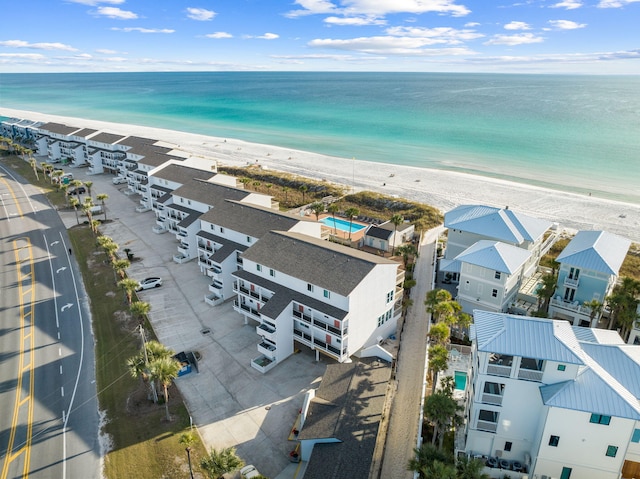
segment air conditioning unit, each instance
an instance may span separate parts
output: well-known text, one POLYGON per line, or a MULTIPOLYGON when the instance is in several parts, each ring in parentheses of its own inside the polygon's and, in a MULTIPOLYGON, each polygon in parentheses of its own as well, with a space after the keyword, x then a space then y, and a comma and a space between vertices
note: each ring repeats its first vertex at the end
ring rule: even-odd
POLYGON ((541 479, 551 479, 549 476, 545 475, 541 475, 541 479))
POLYGON ((495 450, 495 457, 500 458, 502 457, 503 451, 501 450, 495 450))

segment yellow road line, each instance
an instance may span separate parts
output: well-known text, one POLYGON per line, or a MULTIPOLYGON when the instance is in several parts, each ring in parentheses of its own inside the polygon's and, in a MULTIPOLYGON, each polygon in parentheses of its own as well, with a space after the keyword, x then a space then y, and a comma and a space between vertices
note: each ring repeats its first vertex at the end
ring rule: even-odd
POLYGON ((7 180, 3 177, 1 177, 2 182, 6 185, 9 191, 15 202, 15 204, 19 212, 19 216, 21 217, 23 216, 23 212, 21 208, 17 198, 13 190, 13 189, 7 180))
POLYGON ((33 256, 31 244, 28 238, 22 238, 13 241, 14 251, 16 260, 20 306, 20 329, 21 335, 19 357, 19 374, 17 380, 16 393, 9 440, 0 479, 6 479, 9 471, 9 465, 18 457, 24 453, 23 474, 23 479, 27 479, 29 474, 32 437, 34 400, 33 401, 34 383, 35 345, 35 333, 33 317, 33 311, 35 300, 35 280, 33 272, 33 256), (13 452, 14 444, 20 409, 25 404, 27 404, 27 428, 25 444, 17 451, 13 452), (29 376, 29 392, 25 397, 21 398, 23 375, 28 372, 29 376), (23 275, 21 271, 21 265, 28 260, 29 272, 23 275), (29 340, 29 352, 27 357, 24 348, 25 340, 29 340), (23 291, 23 284, 25 280, 29 281, 27 292, 23 291), (22 251, 26 251, 28 256, 24 259, 20 258, 22 251), (30 293, 30 297, 25 303, 23 296, 30 293), (18 241, 26 242, 25 246, 19 246, 18 241), (24 365, 27 358, 28 363, 24 365))

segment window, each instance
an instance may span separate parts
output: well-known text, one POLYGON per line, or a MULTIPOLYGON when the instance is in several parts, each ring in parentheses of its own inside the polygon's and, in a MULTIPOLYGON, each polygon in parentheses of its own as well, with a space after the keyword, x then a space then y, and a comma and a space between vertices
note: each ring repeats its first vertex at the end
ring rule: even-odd
POLYGON ((214 230, 214 225, 212 224, 210 224, 210 229, 213 230, 214 230))
POLYGON ((384 315, 382 315, 378 317, 377 322, 377 327, 379 327, 383 325, 384 323, 384 315))
POLYGON ((537 371, 542 371, 544 362, 543 360, 539 359, 523 357, 521 360, 520 367, 522 369, 537 371))
POLYGON ((572 469, 567 467, 563 467, 561 474, 560 479, 570 479, 572 469))
POLYGON ((501 272, 497 271, 496 270, 494 277, 494 278, 499 280, 500 278, 501 280, 501 272))
POLYGON ((618 449, 618 448, 619 447, 610 445, 607 447, 606 456, 609 457, 616 457, 618 449))
POLYGON ((631 442, 635 443, 639 443, 640 441, 640 429, 635 429, 633 434, 632 437, 631 442))
POLYGON ((606 425, 610 425, 611 416, 596 414, 591 414, 590 423, 606 425))
POLYGON ((493 289, 492 292, 492 297, 496 298, 498 293, 498 290, 497 289, 493 289))
POLYGON ((262 271, 262 266, 259 264, 257 264, 256 267, 257 271, 260 272, 262 271))
POLYGON ((549 446, 556 447, 558 446, 559 440, 559 436, 551 435, 549 441, 549 446))
POLYGON ((560 371, 564 371, 566 370, 566 366, 562 364, 560 364, 557 366, 557 370, 560 371))
POLYGON ((392 301, 393 301, 394 290, 393 292, 393 290, 387 293, 386 302, 388 303, 392 301))
POLYGON ((493 423, 497 423, 498 416, 498 412, 494 411, 486 410, 481 410, 480 409, 478 418, 480 421, 484 421, 493 423))
POLYGON ((511 451, 512 446, 512 442, 510 442, 506 441, 504 447, 504 451, 511 451))
POLYGON ((249 236, 246 237, 247 243, 251 243, 251 237, 249 236))
POLYGON ((323 295, 325 298, 329 299, 330 297, 330 292, 328 290, 324 290, 323 295))
POLYGON ((224 228, 222 227, 220 227, 220 233, 224 234, 224 228))
POLYGON ((313 285, 311 284, 307 284, 307 289, 309 292, 313 292, 313 285))
POLYGON ((505 385, 500 383, 489 382, 485 382, 483 390, 485 394, 497 395, 502 396, 504 391, 505 385))
POLYGON ((272 269, 270 269, 269 273, 271 277, 275 277, 275 271, 272 269))

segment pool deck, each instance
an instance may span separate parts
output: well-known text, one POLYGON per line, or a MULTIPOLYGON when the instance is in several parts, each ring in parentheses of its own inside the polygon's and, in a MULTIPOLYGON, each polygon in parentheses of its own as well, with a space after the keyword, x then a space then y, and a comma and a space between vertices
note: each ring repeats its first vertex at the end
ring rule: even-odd
MULTIPOLYGON (((368 224, 353 220, 352 224, 365 227, 357 231, 352 231, 351 235, 351 239, 353 242, 357 242, 361 240, 364 236, 367 229, 368 224)), ((340 229, 327 226, 323 225, 322 228, 327 230, 331 235, 341 239, 348 239, 350 234, 346 231, 341 231, 340 229)), ((318 219, 319 223, 326 217, 332 218, 333 216, 329 214, 321 214, 318 219)), ((349 221, 348 219, 336 215, 336 220, 349 221)))

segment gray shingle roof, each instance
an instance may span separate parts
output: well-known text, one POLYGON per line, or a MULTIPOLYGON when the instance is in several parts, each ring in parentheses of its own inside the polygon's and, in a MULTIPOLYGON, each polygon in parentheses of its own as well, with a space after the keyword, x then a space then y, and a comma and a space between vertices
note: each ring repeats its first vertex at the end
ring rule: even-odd
POLYGON ((515 212, 511 210, 479 205, 461 205, 446 213, 444 220, 445 227, 455 229, 514 244, 521 244, 525 241, 534 242, 539 238, 551 227, 552 223, 515 212))
POLYGON ((74 136, 82 137, 85 138, 97 132, 98 130, 87 128, 85 128, 81 130, 74 133, 74 136))
POLYGON ((576 267, 601 272, 612 275, 617 275, 624 259, 631 244, 631 240, 603 231, 579 231, 560 254, 555 261, 576 267))
POLYGON ((543 318, 526 317, 478 310, 473 310, 474 324, 473 332, 477 345, 478 351, 491 352, 507 355, 527 357, 562 362, 570 364, 584 364, 584 354, 568 322, 563 320, 554 320, 543 318))
POLYGON ((500 242, 488 240, 482 240, 477 242, 458 255, 454 260, 474 265, 509 274, 513 274, 531 257, 531 252, 523 248, 500 242))
POLYGON ((38 128, 42 131, 65 135, 70 135, 74 132, 81 130, 81 128, 77 127, 73 127, 53 122, 49 122, 42 125, 38 128))
POLYGON ((127 137, 120 135, 110 133, 102 132, 91 138, 91 141, 94 141, 112 145, 127 137))
POLYGON ((349 364, 332 364, 328 366, 311 405, 298 439, 335 438, 342 442, 331 444, 316 444, 304 475, 304 479, 368 479, 385 399, 387 385, 391 371, 390 365, 379 361, 362 360, 349 364))
POLYGON ((272 230, 288 231, 301 221, 314 222, 313 220, 278 211, 273 209, 230 200, 226 200, 218 204, 212 209, 205 213, 200 219, 215 224, 233 231, 236 231, 256 238, 260 238, 272 230))
MULTIPOLYGON (((241 200, 252 194, 249 191, 220 184, 207 181, 201 177, 191 179, 185 182, 173 192, 174 196, 179 196, 203 203, 212 206, 216 208, 224 203, 226 199, 233 200, 241 200)), ((215 175, 210 172, 205 172, 209 175, 207 179, 211 178, 215 175)))
POLYGON ((153 176, 162 179, 169 181, 176 182, 183 185, 194 179, 198 179, 207 180, 211 178, 215 175, 213 172, 177 164, 169 164, 164 167, 153 172, 153 176))
POLYGON ((385 229, 378 226, 372 225, 366 233, 366 236, 384 240, 389 240, 394 234, 392 230, 385 229))
POLYGON ((354 249, 326 241, 313 238, 303 234, 271 231, 244 253, 243 258, 253 261, 320 287, 337 293, 343 296, 348 296, 372 270, 376 266, 380 264, 399 264, 390 260, 354 249))
POLYGON ((216 262, 221 263, 230 255, 236 251, 244 252, 248 246, 240 244, 235 242, 203 230, 200 230, 197 234, 197 236, 214 242, 223 246, 213 253, 210 259, 216 262))

